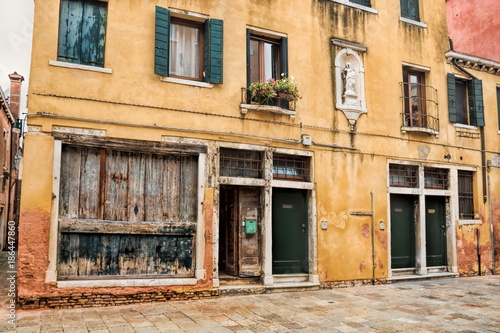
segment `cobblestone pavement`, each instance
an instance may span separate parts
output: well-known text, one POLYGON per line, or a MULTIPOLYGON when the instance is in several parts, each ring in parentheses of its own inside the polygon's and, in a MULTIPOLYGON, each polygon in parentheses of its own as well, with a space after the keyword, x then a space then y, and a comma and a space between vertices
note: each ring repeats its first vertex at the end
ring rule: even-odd
POLYGON ((495 276, 446 279, 313 291, 225 297, 212 299, 189 301, 176 301, 98 308, 17 311, 17 328, 7 323, 8 312, 4 304, 0 312, 0 332, 117 332, 142 332, 146 333, 157 332, 500 332, 500 276, 495 276))

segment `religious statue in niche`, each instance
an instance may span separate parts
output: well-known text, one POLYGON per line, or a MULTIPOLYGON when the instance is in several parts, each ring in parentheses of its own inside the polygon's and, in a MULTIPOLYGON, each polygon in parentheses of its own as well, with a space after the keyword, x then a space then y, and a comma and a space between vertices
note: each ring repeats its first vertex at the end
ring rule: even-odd
POLYGON ((343 77, 345 84, 345 86, 344 95, 355 96, 356 96, 355 89, 355 83, 356 81, 355 76, 355 72, 351 67, 351 63, 347 62, 343 71, 343 77))

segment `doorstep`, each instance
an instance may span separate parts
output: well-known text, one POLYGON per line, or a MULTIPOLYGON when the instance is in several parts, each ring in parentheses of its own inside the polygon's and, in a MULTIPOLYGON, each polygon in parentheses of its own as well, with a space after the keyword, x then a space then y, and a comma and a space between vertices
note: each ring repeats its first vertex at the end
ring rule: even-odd
POLYGON ((459 273, 445 272, 434 272, 436 273, 431 273, 423 275, 412 274, 404 275, 397 275, 387 278, 387 283, 407 282, 414 281, 428 280, 432 279, 451 278, 457 278, 459 275, 459 273))

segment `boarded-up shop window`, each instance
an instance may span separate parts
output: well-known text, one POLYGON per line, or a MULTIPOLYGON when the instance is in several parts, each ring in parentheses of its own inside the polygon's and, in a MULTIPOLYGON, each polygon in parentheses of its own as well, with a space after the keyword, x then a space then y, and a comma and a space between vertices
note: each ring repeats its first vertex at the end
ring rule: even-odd
POLYGON ((62 145, 59 217, 60 235, 58 273, 60 278, 108 276, 145 277, 152 275, 194 276, 193 254, 197 215, 197 180, 198 160, 197 156, 183 156, 117 151, 103 149, 62 145))

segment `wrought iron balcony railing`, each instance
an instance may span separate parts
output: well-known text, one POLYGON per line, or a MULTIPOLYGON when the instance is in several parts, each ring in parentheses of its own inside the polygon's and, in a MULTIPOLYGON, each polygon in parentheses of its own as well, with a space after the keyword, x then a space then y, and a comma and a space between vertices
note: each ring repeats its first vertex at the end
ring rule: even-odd
POLYGON ((437 90, 431 86, 413 82, 400 82, 401 88, 402 114, 401 112, 402 120, 401 132, 405 133, 411 131, 416 132, 423 132, 438 136, 439 132, 439 126, 437 90))

